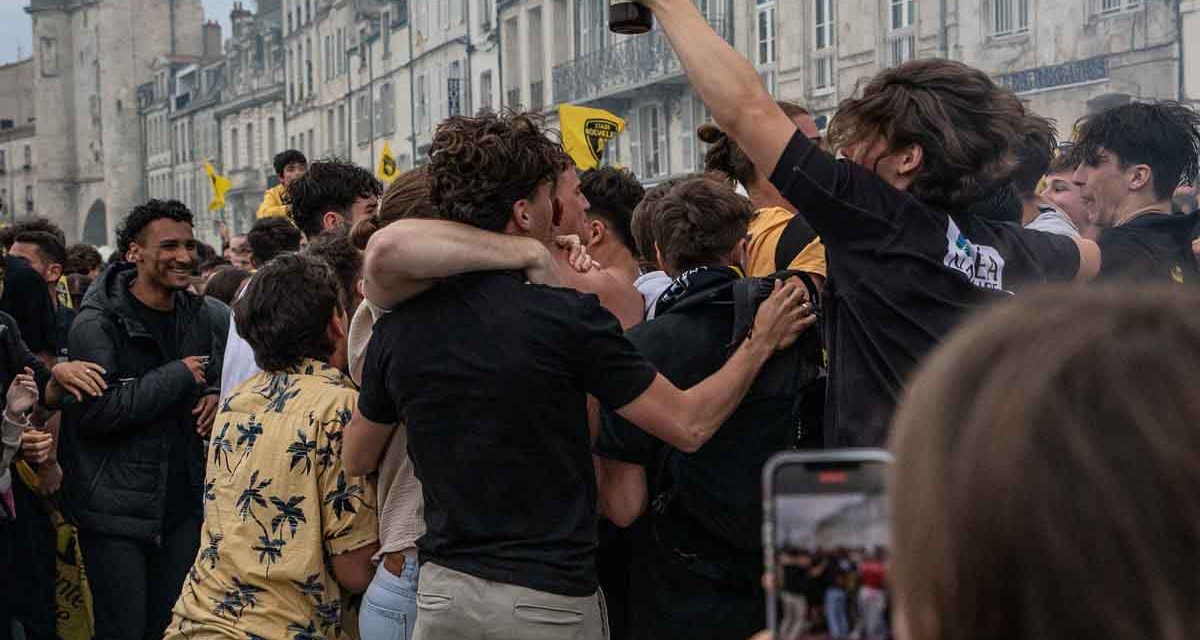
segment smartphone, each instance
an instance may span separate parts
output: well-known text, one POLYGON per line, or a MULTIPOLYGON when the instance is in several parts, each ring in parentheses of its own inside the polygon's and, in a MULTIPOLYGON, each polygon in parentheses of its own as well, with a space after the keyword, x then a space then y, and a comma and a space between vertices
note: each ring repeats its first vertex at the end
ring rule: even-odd
POLYGON ((805 640, 855 638, 862 640, 889 640, 892 636, 890 619, 891 605, 887 583, 889 524, 885 490, 886 471, 892 457, 884 450, 857 449, 819 452, 783 452, 771 458, 764 468, 764 554, 772 588, 767 590, 768 626, 776 640, 805 640))

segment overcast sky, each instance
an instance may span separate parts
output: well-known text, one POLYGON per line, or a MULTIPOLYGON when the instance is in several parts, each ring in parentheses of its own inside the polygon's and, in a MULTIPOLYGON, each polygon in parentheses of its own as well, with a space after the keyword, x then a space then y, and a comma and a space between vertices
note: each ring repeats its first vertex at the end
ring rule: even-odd
MULTIPOLYGON (((32 26, 31 18, 24 9, 28 4, 28 0, 0 0, 0 64, 10 63, 31 54, 32 26)), ((205 9, 206 19, 215 19, 222 23, 224 34, 229 35, 229 14, 235 0, 202 0, 205 9)), ((252 11, 256 3, 252 0, 245 0, 244 4, 252 11)))

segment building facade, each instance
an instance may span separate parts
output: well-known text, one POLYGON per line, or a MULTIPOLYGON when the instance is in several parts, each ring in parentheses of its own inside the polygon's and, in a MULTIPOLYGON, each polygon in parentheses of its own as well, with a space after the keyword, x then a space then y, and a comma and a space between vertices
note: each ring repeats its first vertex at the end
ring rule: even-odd
POLYGON ((35 118, 37 122, 35 212, 59 223, 70 238, 101 245, 110 244, 115 226, 131 207, 147 196, 145 150, 137 88, 152 79, 155 62, 166 56, 200 56, 204 53, 202 0, 30 0, 27 10, 33 18, 34 64, 33 82, 35 118))
MULTIPOLYGON (((1189 65, 1181 52, 1181 31, 1192 13, 1177 14, 1177 3, 1155 0, 815 0, 800 2, 757 0, 777 13, 780 41, 780 92, 783 97, 809 105, 817 114, 832 115, 839 101, 852 96, 859 85, 882 69, 916 58, 947 57, 981 69, 1011 88, 1037 112, 1056 120, 1061 136, 1068 137, 1076 120, 1092 111, 1131 101, 1187 98, 1180 94, 1189 65)), ((1189 66, 1195 76, 1199 62, 1189 66)), ((1200 92, 1200 77, 1193 86, 1200 92)), ((1192 27, 1200 33, 1200 21, 1192 27)))
MULTIPOLYGON (((220 94, 213 108, 213 120, 207 124, 213 128, 211 153, 207 155, 216 170, 232 181, 232 187, 225 197, 225 207, 211 220, 214 233, 218 222, 224 222, 233 234, 242 234, 249 230, 266 190, 277 183, 272 164, 273 156, 286 147, 285 96, 285 50, 282 26, 283 16, 281 0, 259 0, 257 13, 253 14, 238 3, 231 13, 232 34, 225 47, 220 94)), ((204 210, 213 195, 206 175, 204 210)))
POLYGON ((33 78, 35 67, 31 58, 16 63, 0 66, 0 222, 11 222, 18 218, 33 215, 36 209, 36 164, 34 155, 36 146, 36 122, 33 97, 33 78))

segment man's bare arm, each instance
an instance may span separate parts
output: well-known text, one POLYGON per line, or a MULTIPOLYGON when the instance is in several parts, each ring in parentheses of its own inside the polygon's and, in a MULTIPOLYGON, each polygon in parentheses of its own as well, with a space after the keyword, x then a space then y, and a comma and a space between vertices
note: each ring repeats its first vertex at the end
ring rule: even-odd
POLYGON ((364 269, 364 292, 367 298, 380 307, 391 308, 429 289, 437 280, 465 273, 496 270, 524 270, 530 279, 545 284, 553 284, 554 267, 548 249, 534 239, 489 232, 464 224, 446 221, 413 219, 394 222, 375 234, 367 247, 364 269))
POLYGON ((799 335, 815 323, 804 287, 796 278, 781 286, 761 305, 751 334, 719 371, 686 391, 681 391, 660 373, 642 395, 617 411, 618 415, 679 450, 690 453, 695 452, 707 442, 738 407, 765 363, 776 351, 794 344, 799 335))
POLYGON ((796 130, 795 124, 783 113, 763 86, 761 79, 751 63, 716 33, 691 0, 638 0, 651 8, 680 59, 691 85, 711 112, 715 121, 747 154, 756 166, 769 176, 796 130))
POLYGON ((342 463, 347 474, 355 476, 364 476, 374 472, 378 469, 381 459, 390 439, 394 434, 396 426, 377 423, 367 419, 356 409, 350 422, 344 430, 343 437, 342 463))
POLYGON ((619 527, 625 528, 631 526, 646 510, 649 504, 648 491, 645 468, 640 465, 614 460, 598 456, 593 456, 596 473, 599 502, 602 514, 619 527))

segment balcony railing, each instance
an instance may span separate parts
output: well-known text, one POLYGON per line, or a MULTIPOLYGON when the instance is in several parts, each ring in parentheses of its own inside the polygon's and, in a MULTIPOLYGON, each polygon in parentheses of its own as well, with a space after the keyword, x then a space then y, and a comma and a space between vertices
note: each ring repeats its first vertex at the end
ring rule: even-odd
POLYGON ((889 32, 887 36, 887 56, 886 63, 888 67, 895 67, 914 58, 915 48, 915 35, 911 26, 889 32))
MULTIPOLYGON (((683 73, 679 60, 662 31, 657 28, 649 33, 632 38, 557 66, 553 70, 553 100, 558 103, 588 101, 625 92, 650 84, 678 77, 683 73)), ((730 23, 723 18, 710 18, 709 23, 729 42, 732 38, 730 23)))

